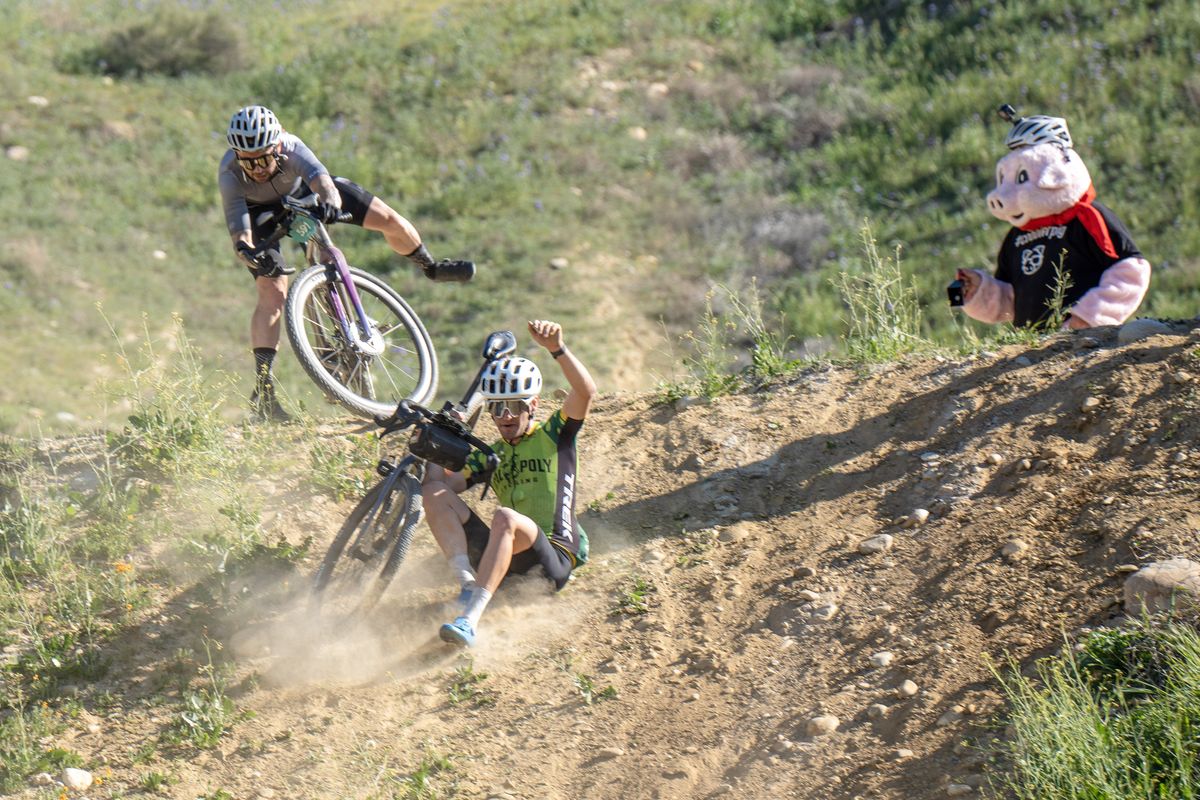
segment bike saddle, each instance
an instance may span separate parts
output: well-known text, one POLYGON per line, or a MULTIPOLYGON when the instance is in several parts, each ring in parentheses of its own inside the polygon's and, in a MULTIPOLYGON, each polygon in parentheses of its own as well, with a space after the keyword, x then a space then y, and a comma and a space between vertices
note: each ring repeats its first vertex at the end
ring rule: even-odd
POLYGON ((485 341, 482 351, 482 358, 489 361, 508 355, 514 352, 516 348, 516 336, 510 331, 504 330, 491 333, 485 341))

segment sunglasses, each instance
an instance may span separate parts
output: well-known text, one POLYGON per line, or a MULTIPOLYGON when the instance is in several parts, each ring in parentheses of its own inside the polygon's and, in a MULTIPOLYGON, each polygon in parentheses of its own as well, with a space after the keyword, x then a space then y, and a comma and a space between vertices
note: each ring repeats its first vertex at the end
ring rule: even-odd
POLYGON ((248 157, 236 156, 238 163, 244 171, 249 172, 263 169, 274 166, 278 155, 274 153, 268 153, 255 157, 248 157))
POLYGON ((495 418, 503 418, 507 414, 514 417, 519 417, 522 412, 527 412, 531 411, 531 406, 526 400, 518 399, 510 399, 506 400, 496 400, 488 401, 486 406, 489 413, 495 418))

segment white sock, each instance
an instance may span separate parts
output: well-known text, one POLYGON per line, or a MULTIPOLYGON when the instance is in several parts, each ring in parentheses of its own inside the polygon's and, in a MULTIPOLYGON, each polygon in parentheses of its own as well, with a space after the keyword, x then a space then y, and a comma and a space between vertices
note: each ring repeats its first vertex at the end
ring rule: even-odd
POLYGON ((472 569, 468 555, 464 554, 459 554, 449 558, 449 563, 457 578, 461 586, 465 588, 471 588, 475 583, 475 575, 472 569))
POLYGON ((468 620, 473 628, 477 627, 483 612, 492 596, 491 592, 483 586, 479 586, 473 593, 469 602, 463 614, 468 620))

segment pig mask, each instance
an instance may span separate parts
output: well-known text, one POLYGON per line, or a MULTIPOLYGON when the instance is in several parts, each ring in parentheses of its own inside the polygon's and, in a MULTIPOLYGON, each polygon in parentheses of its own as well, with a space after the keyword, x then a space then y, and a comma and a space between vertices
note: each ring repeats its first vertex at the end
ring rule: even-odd
POLYGON ((1083 199, 1091 184, 1090 175, 1082 160, 1074 150, 1051 142, 1015 150, 1002 158, 997 164, 996 173, 997 186, 986 196, 988 208, 995 217, 1016 227, 1026 229, 1032 221, 1062 213, 1083 199))

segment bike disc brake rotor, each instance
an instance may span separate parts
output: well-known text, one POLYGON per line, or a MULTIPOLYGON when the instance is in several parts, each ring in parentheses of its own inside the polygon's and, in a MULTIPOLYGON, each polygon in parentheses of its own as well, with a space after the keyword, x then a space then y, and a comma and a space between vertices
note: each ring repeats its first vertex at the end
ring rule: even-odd
POLYGON ((383 336, 380 332, 376 321, 368 317, 367 326, 369 334, 368 338, 363 338, 357 326, 353 328, 354 346, 355 350, 363 357, 373 358, 382 355, 386 348, 386 344, 383 336))

